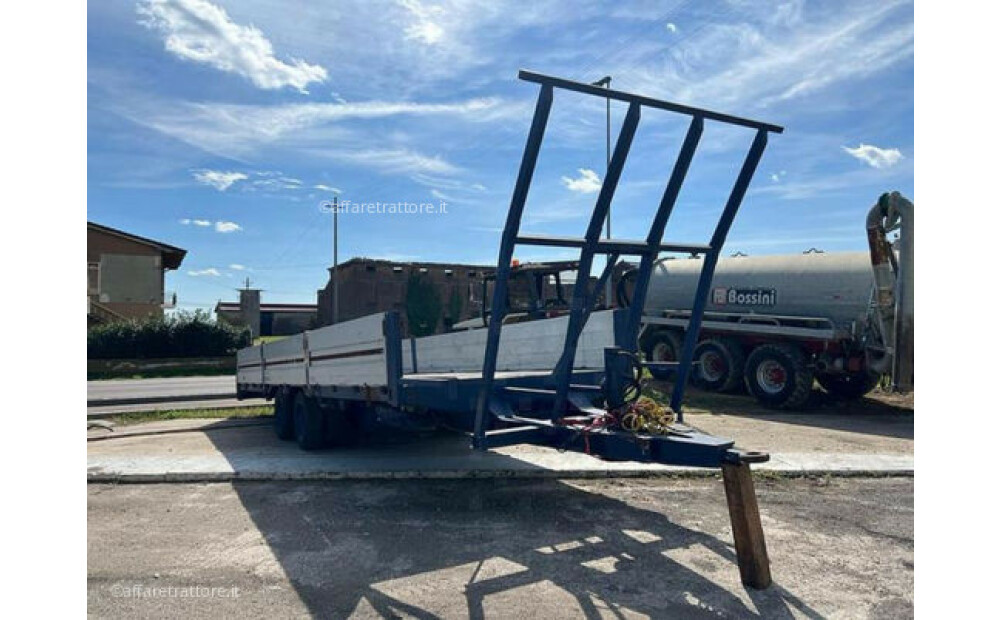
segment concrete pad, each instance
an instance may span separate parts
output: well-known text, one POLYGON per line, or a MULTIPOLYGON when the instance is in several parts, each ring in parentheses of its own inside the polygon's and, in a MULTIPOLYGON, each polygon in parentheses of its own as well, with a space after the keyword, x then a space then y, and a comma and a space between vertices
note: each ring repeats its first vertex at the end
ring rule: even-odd
MULTIPOLYGON (((718 470, 626 462, 608 462, 580 453, 529 445, 513 446, 482 453, 471 450, 466 436, 443 432, 425 436, 403 435, 360 446, 304 453, 294 443, 279 441, 267 425, 228 427, 225 421, 183 421, 174 424, 138 425, 128 428, 124 434, 159 431, 167 427, 177 432, 188 427, 191 432, 129 436, 88 443, 88 481, 177 482, 243 480, 425 478, 534 477, 567 478, 621 477, 678 474, 691 475, 716 475, 718 470)), ((907 475, 913 474, 913 454, 880 455, 848 453, 777 452, 770 462, 755 467, 759 470, 793 474, 855 474, 869 473, 907 475)))

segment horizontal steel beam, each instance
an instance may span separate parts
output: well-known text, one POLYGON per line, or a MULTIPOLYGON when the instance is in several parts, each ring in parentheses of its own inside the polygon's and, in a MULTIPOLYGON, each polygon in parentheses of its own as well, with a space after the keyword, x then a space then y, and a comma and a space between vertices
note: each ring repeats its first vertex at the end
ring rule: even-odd
POLYGON ((541 74, 526 70, 520 70, 518 75, 520 79, 554 87, 630 103, 638 103, 644 106, 680 113, 711 120, 779 133, 783 133, 783 127, 776 125, 716 112, 710 110, 669 102, 635 94, 541 74))
MULTIPOLYGON (((597 253, 615 253, 631 255, 641 255, 651 251, 662 252, 706 253, 711 250, 711 246, 707 244, 697 244, 666 242, 651 246, 646 241, 618 240, 599 240, 596 245, 597 253)), ((582 248, 587 242, 582 238, 535 235, 521 235, 516 238, 516 244, 539 246, 577 248, 582 248)))

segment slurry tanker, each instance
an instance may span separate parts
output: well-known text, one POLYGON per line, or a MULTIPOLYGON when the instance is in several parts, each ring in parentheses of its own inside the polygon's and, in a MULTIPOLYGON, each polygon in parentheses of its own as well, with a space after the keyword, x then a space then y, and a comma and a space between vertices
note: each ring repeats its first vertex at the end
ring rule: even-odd
MULTIPOLYGON (((739 255, 719 260, 709 290, 703 319, 693 355, 692 382, 701 389, 724 392, 746 389, 762 403, 779 409, 803 406, 811 392, 814 380, 833 395, 855 399, 869 392, 884 377, 890 377, 893 390, 908 391, 913 387, 913 204, 897 192, 883 194, 866 218, 869 252, 828 253, 812 250, 801 254, 752 257, 739 255), (900 238, 891 244, 887 234, 897 230, 900 238)), ((655 267, 647 292, 640 343, 645 358, 656 363, 680 359, 693 299, 702 271, 703 258, 660 260, 655 267)), ((627 273, 619 284, 619 303, 627 306, 630 277, 627 273)), ((668 378, 672 371, 649 368, 659 378, 668 378)))

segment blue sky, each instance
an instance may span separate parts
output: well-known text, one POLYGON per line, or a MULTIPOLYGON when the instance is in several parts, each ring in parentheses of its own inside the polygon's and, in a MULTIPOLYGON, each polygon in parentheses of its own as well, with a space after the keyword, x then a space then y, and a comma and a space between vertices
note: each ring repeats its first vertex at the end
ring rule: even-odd
MULTIPOLYGON (((190 251, 181 269, 168 275, 167 291, 177 291, 180 308, 211 307, 219 298, 231 300, 245 276, 264 290, 264 301, 313 302, 331 261, 331 216, 318 207, 338 190, 342 200, 447 204, 447 214, 341 215, 340 256, 493 264, 538 86, 515 79, 519 67, 588 82, 610 73, 616 88, 784 125, 786 132, 773 137, 726 245, 726 253, 795 253, 815 246, 829 251, 865 249, 864 213, 883 190, 913 195, 913 8, 910 2, 831 1, 521 2, 340 1, 332 2, 166 0, 88 2, 88 219, 184 247, 190 251)), ((604 171, 604 101, 558 91, 522 231, 563 235, 583 233, 604 171)), ((684 117, 649 110, 643 116, 612 210, 616 237, 641 238, 668 177, 686 124, 684 117)), ((673 241, 707 242, 753 133, 709 123, 666 236, 673 241)), ((564 251, 520 247, 520 260, 572 258, 564 251)), ((623 117, 624 104, 612 105, 614 134, 623 117)))

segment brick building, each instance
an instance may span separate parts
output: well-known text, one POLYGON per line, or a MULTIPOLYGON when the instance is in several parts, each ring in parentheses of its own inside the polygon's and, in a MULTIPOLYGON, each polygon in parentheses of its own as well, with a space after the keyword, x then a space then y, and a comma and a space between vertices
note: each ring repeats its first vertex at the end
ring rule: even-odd
MULTIPOLYGON (((340 322, 379 312, 394 310, 399 312, 404 334, 412 334, 407 310, 408 290, 411 302, 419 297, 416 293, 434 290, 426 296, 436 298, 436 304, 432 300, 427 306, 437 306, 438 311, 428 308, 429 321, 418 330, 439 333, 447 330, 451 324, 479 315, 480 309, 482 275, 495 272, 495 265, 448 264, 423 262, 396 262, 377 259, 353 258, 339 265, 338 312, 340 322)), ((330 278, 325 287, 317 292, 318 322, 321 326, 332 324, 332 284, 333 268, 329 268, 330 278)))

